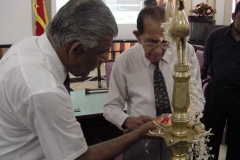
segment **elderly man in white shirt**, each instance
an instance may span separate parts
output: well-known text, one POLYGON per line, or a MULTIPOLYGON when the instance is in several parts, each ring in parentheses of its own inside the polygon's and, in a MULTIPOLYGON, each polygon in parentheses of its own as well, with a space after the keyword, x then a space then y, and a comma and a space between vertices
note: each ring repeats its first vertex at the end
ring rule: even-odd
POLYGON ((82 160, 112 159, 128 147, 140 140, 144 138, 149 129, 155 129, 154 125, 150 122, 130 134, 119 137, 96 145, 88 146, 84 137, 80 124, 76 120, 71 99, 67 90, 63 84, 69 72, 76 76, 87 76, 89 72, 106 61, 113 38, 117 33, 117 24, 110 10, 102 1, 96 0, 73 0, 64 5, 59 11, 53 19, 47 26, 46 33, 38 37, 37 36, 26 38, 11 47, 3 57, 0 62, 0 160, 41 160, 45 159, 50 160, 82 160))
MULTIPOLYGON (((172 44, 168 45, 165 41, 160 41, 160 38, 163 38, 163 29, 159 26, 164 20, 164 9, 159 7, 146 7, 139 14, 137 22, 137 26, 138 30, 133 31, 139 43, 119 55, 116 59, 114 63, 110 78, 110 82, 108 96, 104 108, 104 117, 109 121, 116 125, 119 129, 123 130, 125 128, 130 131, 135 130, 143 124, 157 117, 155 103, 153 82, 154 62, 159 62, 159 67, 164 77, 170 102, 171 102, 173 91, 173 83, 174 81, 172 76, 173 70, 173 65, 176 61, 176 46, 172 44), (122 111, 127 103, 127 112, 122 111)), ((132 147, 123 154, 123 160, 130 160, 135 159, 142 160, 148 159, 155 160, 168 160, 170 156, 171 151, 162 140, 142 141, 132 147)), ((201 84, 199 64, 193 47, 187 43, 186 50, 186 61, 190 64, 191 78, 194 79, 193 86, 197 94, 192 96, 198 101, 198 105, 189 107, 191 114, 202 113, 205 101, 202 90, 201 84)))

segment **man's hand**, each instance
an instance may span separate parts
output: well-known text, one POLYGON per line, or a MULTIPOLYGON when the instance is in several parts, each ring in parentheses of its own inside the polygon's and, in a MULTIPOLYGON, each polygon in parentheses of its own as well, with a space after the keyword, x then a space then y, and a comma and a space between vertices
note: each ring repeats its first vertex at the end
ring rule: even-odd
POLYGON ((150 137, 146 134, 150 132, 148 131, 152 131, 156 129, 156 125, 153 124, 153 121, 149 121, 145 123, 141 126, 137 128, 139 129, 136 129, 132 132, 135 132, 139 134, 140 139, 153 139, 151 138, 155 139, 157 137, 150 137))
POLYGON ((152 121, 155 119, 149 116, 146 116, 142 115, 138 117, 130 117, 130 116, 125 120, 126 121, 122 124, 129 129, 131 131, 138 129, 139 127, 146 123, 150 121, 152 121))

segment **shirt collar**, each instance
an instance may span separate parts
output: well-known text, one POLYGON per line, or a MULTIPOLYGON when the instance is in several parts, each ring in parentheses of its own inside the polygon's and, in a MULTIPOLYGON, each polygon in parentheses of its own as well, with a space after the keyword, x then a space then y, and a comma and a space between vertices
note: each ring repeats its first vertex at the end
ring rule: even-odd
MULTIPOLYGON (((144 60, 143 60, 147 68, 148 67, 149 67, 152 62, 149 61, 145 56, 145 52, 143 47, 141 44, 141 52, 144 58, 144 60)), ((166 61, 164 62, 169 63, 169 57, 170 59, 168 52, 169 52, 168 49, 165 51, 164 57, 163 55, 162 60, 159 61, 166 61)))
POLYGON ((56 74, 55 76, 59 77, 62 83, 63 82, 64 82, 67 76, 67 71, 65 67, 63 65, 54 49, 51 44, 45 32, 44 34, 39 37, 38 38, 37 42, 39 46, 39 47, 43 53, 43 54, 49 58, 51 62, 55 67, 57 71, 56 73, 54 71, 53 74, 56 74))
POLYGON ((223 36, 231 35, 231 28, 233 24, 232 22, 231 25, 227 27, 228 28, 224 31, 223 36))

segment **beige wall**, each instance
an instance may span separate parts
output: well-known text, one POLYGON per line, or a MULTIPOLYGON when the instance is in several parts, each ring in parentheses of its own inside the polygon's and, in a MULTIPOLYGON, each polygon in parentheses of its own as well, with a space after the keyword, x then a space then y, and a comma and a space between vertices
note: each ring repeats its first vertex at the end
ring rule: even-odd
POLYGON ((45 3, 46 8, 47 12, 48 18, 50 20, 52 16, 51 15, 51 0, 46 0, 44 1, 45 3))
MULTIPOLYGON (((216 16, 218 16, 217 23, 219 25, 229 25, 231 22, 232 6, 232 0, 224 0, 225 3, 224 9, 222 5, 217 5, 217 0, 206 0, 207 3, 211 6, 217 10, 216 16), (221 13, 220 15, 220 12, 224 12, 223 14, 221 13), (217 8, 217 7, 221 7, 222 8, 217 8), (221 20, 218 19, 220 18, 221 20)), ((186 9, 185 10, 186 15, 189 15, 189 12, 188 11, 190 10, 192 5, 191 4, 193 0, 185 0, 186 9)), ((219 0, 218 0, 218 4, 219 2, 219 0)), ((224 3, 222 3, 223 4, 224 6, 224 3)))
MULTIPOLYGON (((51 0, 46 0, 44 1, 45 3, 48 17, 49 21, 51 18, 51 0)), ((32 26, 34 32, 35 29, 35 18, 33 10, 32 12, 32 16, 33 14, 32 19, 32 26)), ((0 48, 1 52, 0 53, 0 57, 5 53, 7 53, 5 52, 9 49, 7 48, 0 48)), ((33 5, 33 1, 31 1, 31 7, 33 5)))
MULTIPOLYGON (((229 25, 231 22, 232 4, 232 0, 225 0, 224 13, 223 20, 223 24, 225 25, 229 25)), ((193 0, 185 0, 185 12, 187 17, 190 13, 191 8, 192 10, 192 4, 193 0)), ((51 13, 51 0, 45 0, 45 3, 48 16, 48 17, 50 21, 52 16, 51 13)), ((220 9, 216 8, 216 1, 218 0, 206 0, 207 3, 213 7, 217 9, 217 12, 222 12, 222 9, 220 9)), ((156 1, 160 4, 163 4, 167 2, 168 0, 162 0, 158 0, 156 1)), ((34 16, 33 17, 33 30, 34 28, 35 24, 34 16)), ((3 54, 5 53, 7 49, 5 48, 2 49, 3 54)), ((175 0, 169 0, 171 2, 175 5, 175 0)), ((33 15, 35 14, 32 12, 33 15)))
POLYGON ((229 25, 231 22, 232 8, 232 1, 230 0, 225 0, 225 7, 224 12, 225 10, 224 17, 224 22, 223 20, 224 24, 225 25, 229 25))
MULTIPOLYGON (((229 25, 231 22, 232 4, 232 0, 225 0, 225 9, 224 9, 225 11, 223 19, 223 24, 225 25, 229 25)), ((186 16, 190 15, 190 10, 192 9, 192 5, 194 0, 185 0, 185 10, 186 16)), ((51 15, 51 0, 45 0, 45 3, 47 12, 49 19, 49 21, 52 16, 51 15)), ((212 7, 217 9, 217 12, 222 12, 222 9, 219 9, 219 11, 216 7, 216 1, 218 0, 206 0, 207 3, 212 6, 212 7)), ((168 0, 156 0, 159 5, 162 5, 168 1, 168 0)), ((169 0, 174 6, 175 4, 175 0, 169 0)))
POLYGON ((191 14, 190 11, 192 8, 192 0, 185 0, 185 10, 186 16, 187 16, 191 14))
POLYGON ((215 3, 216 5, 216 0, 207 0, 207 3, 211 6, 215 8, 216 7, 215 3))

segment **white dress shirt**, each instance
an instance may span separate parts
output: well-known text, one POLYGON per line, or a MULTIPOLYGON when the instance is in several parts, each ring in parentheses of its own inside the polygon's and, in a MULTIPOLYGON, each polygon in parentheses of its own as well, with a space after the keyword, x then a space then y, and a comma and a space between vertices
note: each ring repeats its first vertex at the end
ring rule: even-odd
MULTIPOLYGON (((119 129, 123 129, 122 126, 125 120, 129 115, 132 116, 137 117, 141 115, 147 115, 155 118, 156 116, 155 100, 154 96, 153 79, 153 75, 155 66, 145 57, 144 51, 142 45, 137 44, 120 54, 116 59, 114 63, 112 71, 110 77, 110 84, 107 98, 106 102, 104 106, 104 117, 109 121, 116 125, 119 129), (127 103, 127 113, 124 112, 125 103, 127 103)), ((187 63, 190 63, 191 76, 193 80, 194 78, 196 83, 194 83, 196 93, 190 91, 190 96, 196 97, 200 104, 196 106, 189 107, 189 112, 193 111, 196 112, 202 112, 205 101, 202 89, 201 83, 199 62, 198 61, 194 49, 191 45, 187 44, 186 49, 186 59, 187 63)), ((176 46, 171 44, 171 48, 167 49, 162 59, 159 63, 159 67, 164 76, 169 97, 171 103, 172 99, 173 89, 173 85, 174 81, 172 75, 174 70, 173 65, 177 61, 176 50, 176 46)))
POLYGON ((83 134, 80 125, 77 121, 74 114, 73 107, 70 97, 63 83, 67 75, 67 73, 65 69, 45 34, 41 35, 43 36, 27 38, 12 46, 0 61, 0 147, 0 160, 39 160, 43 159, 52 160, 71 160, 75 159, 85 152, 88 148, 83 134))

